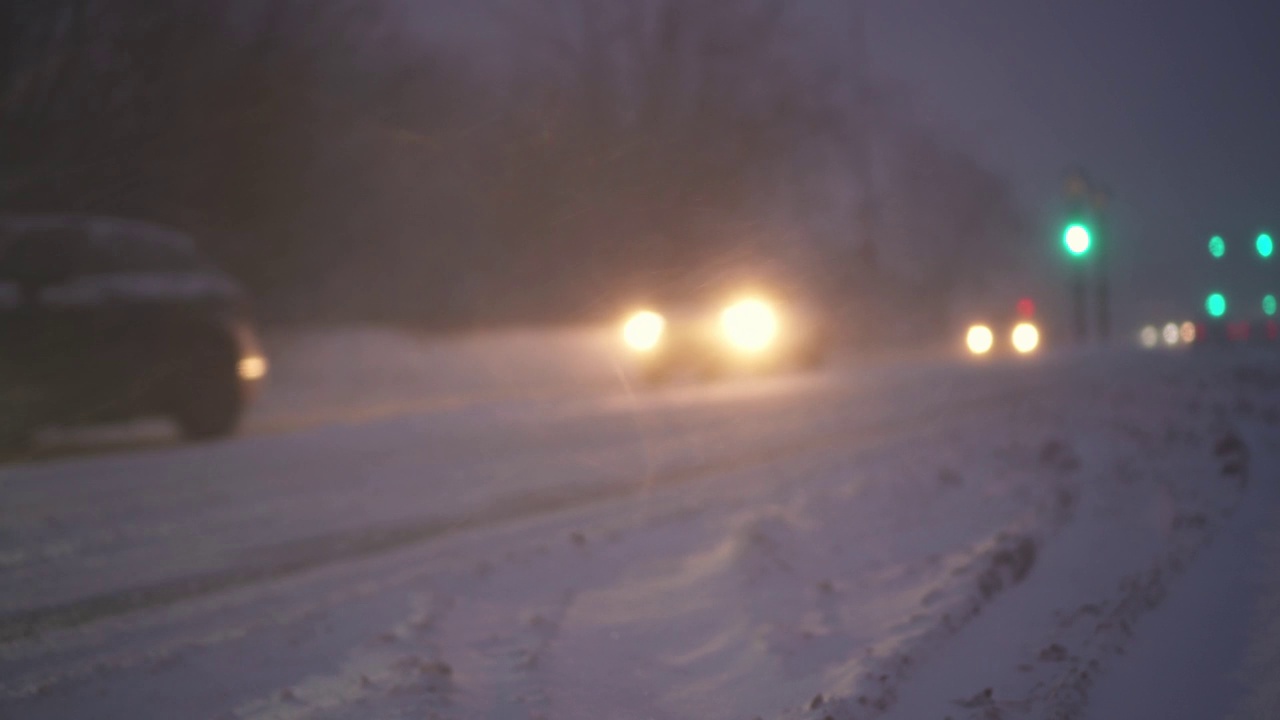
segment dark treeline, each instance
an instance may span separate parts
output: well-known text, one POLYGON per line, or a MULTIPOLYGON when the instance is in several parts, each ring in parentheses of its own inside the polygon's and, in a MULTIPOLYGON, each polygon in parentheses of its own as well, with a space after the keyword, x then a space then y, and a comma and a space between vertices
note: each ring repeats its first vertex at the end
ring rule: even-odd
POLYGON ((872 83, 846 58, 803 60, 804 32, 789 20, 787 1, 549 0, 486 3, 496 64, 425 40, 393 12, 366 0, 5 0, 0 19, 0 209, 7 211, 101 213, 152 219, 191 231, 213 257, 254 290, 265 313, 276 317, 410 320, 442 327, 600 317, 654 287, 671 287, 727 264, 771 261, 808 273, 814 287, 848 298, 868 287, 908 288, 924 315, 940 319, 953 293, 1017 262, 1021 218, 1002 180, 912 122, 905 103, 883 83, 872 83))

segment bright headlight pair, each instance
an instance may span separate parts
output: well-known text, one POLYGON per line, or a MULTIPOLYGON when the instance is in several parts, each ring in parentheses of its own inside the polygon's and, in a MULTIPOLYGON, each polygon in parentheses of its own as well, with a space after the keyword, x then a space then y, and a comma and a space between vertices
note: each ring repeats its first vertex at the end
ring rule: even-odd
MULTIPOLYGON (((1016 325, 1013 329, 1010 336, 1010 342, 1015 351, 1020 354, 1029 354, 1038 349, 1040 342, 1040 334, 1038 329, 1033 323, 1023 322, 1016 325)), ((966 338, 966 343, 970 352, 975 355, 984 355, 990 352, 995 346, 995 335, 990 327, 980 324, 975 324, 969 328, 966 338)))
MULTIPOLYGON (((761 352, 773 344, 779 332, 779 320, 776 312, 770 304, 758 298, 748 298, 730 305, 721 312, 719 322, 721 332, 730 345, 744 352, 752 353, 761 352)), ((627 346, 638 352, 652 351, 661 343, 667 324, 664 316, 652 311, 647 310, 634 313, 623 325, 623 339, 627 346)))

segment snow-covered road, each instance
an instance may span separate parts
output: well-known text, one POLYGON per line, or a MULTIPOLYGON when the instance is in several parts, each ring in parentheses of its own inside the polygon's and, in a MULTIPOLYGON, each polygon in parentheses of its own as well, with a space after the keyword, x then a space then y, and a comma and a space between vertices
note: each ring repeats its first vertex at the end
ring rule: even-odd
POLYGON ((1116 354, 975 367, 939 361, 840 363, 829 372, 633 393, 603 353, 576 352, 578 368, 511 366, 521 347, 550 342, 534 336, 426 357, 385 351, 352 364, 385 363, 347 394, 319 391, 334 377, 289 373, 243 439, 210 446, 169 446, 0 467, 0 717, 311 718, 456 717, 460 718, 1071 717, 1084 712, 1094 677, 1125 647, 1131 630, 1262 483, 1276 481, 1280 380, 1264 359, 1116 354))

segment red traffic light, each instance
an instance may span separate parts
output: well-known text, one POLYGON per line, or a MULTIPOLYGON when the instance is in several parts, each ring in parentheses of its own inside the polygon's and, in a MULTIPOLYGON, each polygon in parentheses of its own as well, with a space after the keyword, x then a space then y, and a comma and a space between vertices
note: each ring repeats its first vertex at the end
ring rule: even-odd
POLYGON ((1034 317, 1036 308, 1034 301, 1029 298, 1023 298, 1017 301, 1017 313, 1020 318, 1026 319, 1030 319, 1034 317))

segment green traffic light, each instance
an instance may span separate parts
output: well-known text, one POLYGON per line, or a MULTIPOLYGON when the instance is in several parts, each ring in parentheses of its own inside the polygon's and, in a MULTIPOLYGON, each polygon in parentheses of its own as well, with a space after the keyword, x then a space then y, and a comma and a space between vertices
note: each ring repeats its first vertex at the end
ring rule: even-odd
POLYGON ((1209 241, 1208 246, 1211 256, 1216 259, 1220 259, 1225 255, 1226 249, 1226 245, 1224 239, 1220 236, 1214 235, 1209 241))
POLYGON ((1271 294, 1264 295, 1262 302, 1262 306, 1264 313, 1268 316, 1274 316, 1277 312, 1277 299, 1275 295, 1271 294))
POLYGON ((1271 257, 1274 251, 1274 245, 1273 240, 1270 235, 1266 233, 1261 233, 1256 240, 1256 248, 1259 255, 1263 258, 1267 258, 1271 257))
POLYGON ((1069 253, 1075 256, 1082 256, 1088 252, 1091 246, 1091 234, 1088 228, 1084 225, 1080 223, 1073 223, 1066 228, 1063 235, 1064 244, 1069 253))
POLYGON ((1227 302, 1225 296, 1220 293, 1212 293, 1207 297, 1205 305, 1206 310, 1211 317, 1219 318, 1226 314, 1227 307, 1227 302))

